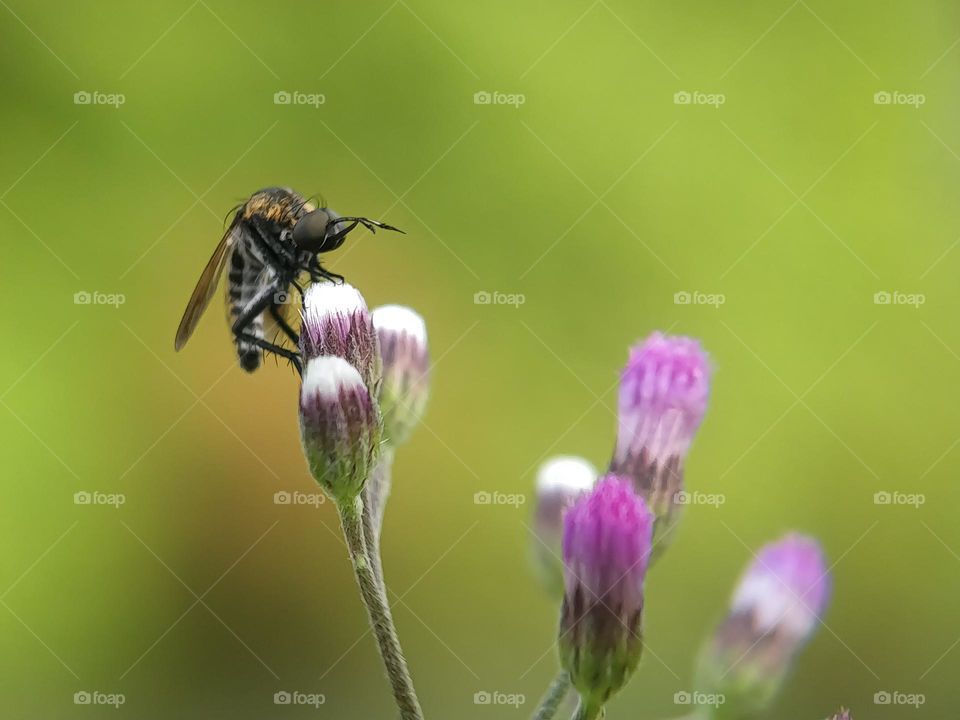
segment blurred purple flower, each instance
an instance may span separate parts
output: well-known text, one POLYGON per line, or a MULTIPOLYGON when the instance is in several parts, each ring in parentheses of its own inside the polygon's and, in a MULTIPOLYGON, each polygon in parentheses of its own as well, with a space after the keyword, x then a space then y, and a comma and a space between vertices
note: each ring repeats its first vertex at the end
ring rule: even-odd
POLYGON ((780 540, 762 548, 741 578, 733 595, 729 612, 701 657, 701 683, 727 695, 727 705, 753 714, 767 707, 781 686, 797 654, 812 634, 827 605, 830 593, 829 573, 820 545, 812 538, 791 532, 780 540))
POLYGON ((706 412, 710 386, 710 367, 707 355, 696 340, 679 336, 665 336, 657 332, 632 348, 627 364, 622 373, 619 393, 617 442, 610 468, 611 472, 631 477, 637 490, 645 499, 656 517, 654 553, 662 551, 664 538, 677 522, 679 509, 678 493, 683 490, 683 463, 692 440, 706 412))
POLYGON ((814 539, 796 533, 790 533, 779 541, 764 546, 742 577, 732 600, 731 613, 750 615, 756 634, 785 633, 796 643, 802 643, 810 636, 826 606, 830 590, 828 573, 820 546, 814 539))
POLYGON ((387 305, 373 309, 372 318, 378 337, 383 370, 383 380, 379 393, 379 400, 384 419, 386 439, 395 446, 406 441, 424 413, 429 393, 429 357, 426 326, 422 317, 410 308, 399 305, 387 305))
POLYGON ((629 479, 608 475, 598 481, 593 490, 579 499, 564 515, 563 557, 565 568, 565 589, 561 615, 559 644, 562 664, 580 694, 582 706, 598 709, 626 683, 639 661, 641 650, 641 626, 643 603, 643 586, 650 554, 653 518, 644 501, 633 491, 629 479))

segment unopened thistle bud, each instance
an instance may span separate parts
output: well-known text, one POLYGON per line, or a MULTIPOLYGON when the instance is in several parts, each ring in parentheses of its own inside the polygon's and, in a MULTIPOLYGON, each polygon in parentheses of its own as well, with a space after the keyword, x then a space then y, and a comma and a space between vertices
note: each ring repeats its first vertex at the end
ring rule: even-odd
POLYGON ((311 473, 328 495, 340 504, 356 501, 379 456, 381 431, 378 409, 358 370, 341 357, 321 356, 310 360, 305 367, 300 400, 300 420, 302 443, 311 473))
POLYGON ((849 710, 845 709, 841 709, 839 713, 835 714, 832 718, 832 720, 853 720, 849 710))
POLYGON ((830 586, 829 575, 819 543, 808 537, 792 533, 780 540, 764 547, 742 576, 733 596, 729 613, 703 651, 700 668, 700 683, 707 689, 724 694, 726 711, 733 714, 746 715, 763 711, 770 703, 782 684, 797 654, 812 634, 827 604, 830 586))
POLYGON ((608 475, 598 481, 594 489, 580 498, 564 515, 563 557, 565 568, 565 585, 561 616, 559 641, 561 662, 580 696, 582 717, 595 717, 610 697, 624 686, 639 662, 641 651, 641 624, 644 594, 643 587, 651 546, 653 518, 644 501, 634 491, 628 479, 608 475))
POLYGON ((683 479, 683 463, 691 442, 705 414, 708 399, 710 369, 707 356, 694 339, 655 333, 632 349, 621 378, 618 407, 618 431, 611 472, 631 477, 638 492, 647 502, 655 516, 654 555, 662 551, 666 544, 665 539, 678 520, 683 479))
POLYGON ((532 553, 535 569, 540 580, 547 592, 559 598, 563 591, 563 565, 562 558, 563 516, 579 497, 592 488, 597 478, 597 471, 586 459, 573 456, 558 456, 545 461, 538 470, 536 481, 536 497, 533 522, 532 553))
POLYGON ((383 377, 379 392, 379 400, 384 422, 384 438, 395 447, 407 440, 424 413, 429 393, 429 357, 426 326, 422 317, 410 308, 398 305, 387 305, 375 309, 372 314, 373 324, 378 335, 383 368, 383 377))
POLYGON ((321 282, 311 285, 305 293, 302 324, 300 338, 300 350, 304 364, 319 356, 335 356, 343 358, 358 370, 365 384, 375 394, 381 377, 381 362, 376 333, 373 327, 372 317, 362 296, 356 288, 346 283, 321 282))

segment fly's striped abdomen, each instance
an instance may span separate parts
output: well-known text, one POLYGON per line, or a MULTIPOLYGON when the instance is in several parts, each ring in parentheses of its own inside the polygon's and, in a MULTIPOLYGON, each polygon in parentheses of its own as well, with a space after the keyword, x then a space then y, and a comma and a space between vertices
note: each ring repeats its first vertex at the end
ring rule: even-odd
MULTIPOLYGON (((262 278, 263 266, 247 250, 244 244, 239 244, 232 253, 228 281, 228 297, 230 322, 232 326, 262 291, 262 278)), ((237 351, 242 369, 251 372, 257 369, 261 362, 261 351, 259 347, 240 337, 235 337, 237 351)), ((259 313, 244 326, 243 333, 261 340, 264 338, 262 313, 259 313)))

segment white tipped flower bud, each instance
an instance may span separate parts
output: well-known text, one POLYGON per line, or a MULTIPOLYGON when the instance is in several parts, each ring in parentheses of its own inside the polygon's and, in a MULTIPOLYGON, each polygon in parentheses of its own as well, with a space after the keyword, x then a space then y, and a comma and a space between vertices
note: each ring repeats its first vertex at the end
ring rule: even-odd
POLYGON ((381 427, 377 406, 357 369, 345 360, 335 356, 320 356, 309 361, 304 370, 300 401, 300 422, 303 447, 311 473, 324 490, 339 504, 355 501, 380 456, 381 427))
POLYGON ((346 283, 324 283, 312 284, 305 293, 300 345, 301 354, 305 365, 318 356, 337 356, 343 358, 358 370, 365 384, 375 393, 380 381, 381 371, 380 353, 371 315, 364 299, 356 288, 346 283))
POLYGON ((397 305, 387 305, 375 309, 372 314, 374 326, 379 339, 383 376, 379 392, 379 400, 383 416, 385 440, 395 446, 401 444, 407 440, 424 413, 429 393, 429 355, 425 322, 420 315, 408 307, 397 305))
POLYGON ((585 459, 574 456, 556 456, 545 461, 540 467, 537 474, 532 545, 532 556, 539 579, 549 593, 559 598, 563 590, 563 566, 561 549, 563 530, 563 514, 583 494, 592 488, 598 476, 596 468, 585 459))

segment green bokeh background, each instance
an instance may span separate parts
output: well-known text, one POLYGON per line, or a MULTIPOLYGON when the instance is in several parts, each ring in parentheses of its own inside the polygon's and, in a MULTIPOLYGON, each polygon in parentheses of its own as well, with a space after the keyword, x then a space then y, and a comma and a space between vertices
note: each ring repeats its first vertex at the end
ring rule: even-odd
POLYGON ((833 564, 833 603, 773 715, 784 720, 820 718, 846 703, 864 718, 953 716, 958 699, 960 532, 956 523, 960 360, 958 309, 960 12, 949 2, 896 3, 536 1, 453 4, 427 0, 278 4, 206 0, 158 3, 6 1, 0 9, 3 86, 0 185, 6 351, 0 355, 3 493, 0 556, 0 680, 4 717, 365 718, 394 715, 331 509, 274 505, 276 490, 314 492, 298 444, 295 376, 272 365, 250 377, 236 367, 221 309, 215 306, 183 353, 171 349, 179 314, 232 206, 262 185, 283 184, 324 196, 340 212, 381 218, 406 229, 406 236, 356 234, 331 262, 375 304, 408 303, 426 316, 436 368, 427 422, 398 456, 384 551, 397 619, 425 709, 431 718, 526 717, 553 673, 556 609, 529 577, 527 529, 530 508, 475 506, 475 492, 529 493, 537 464, 552 453, 578 453, 602 465, 612 447, 617 374, 630 343, 657 328, 700 337, 716 367, 711 408, 688 461, 688 487, 726 496, 723 507, 690 507, 674 546, 648 578, 647 653, 634 682, 609 706, 610 719, 678 717, 673 693, 690 687, 693 657, 755 548, 794 527, 820 537, 833 564), (82 689, 125 694, 120 711, 73 705, 82 689), (80 490, 125 493, 123 508, 76 506, 72 494, 80 490), (277 690, 324 693, 321 709, 274 706, 277 690), (877 691, 924 694, 922 709, 873 705, 877 691), (321 107, 274 105, 273 94, 282 90, 326 95, 321 107), (925 494, 921 508, 874 505, 877 491, 925 494), (124 94, 121 108, 73 104, 78 90, 124 94), (78 290, 124 294, 120 308, 73 304, 78 290), (474 705, 479 691, 525 694, 521 708, 474 705), (524 294, 519 308, 473 303, 479 290, 524 294), (522 107, 474 104, 481 90, 524 94, 522 107), (724 94, 721 107, 674 104, 680 90, 724 94), (924 94, 923 106, 877 105, 879 90, 924 94), (923 306, 877 305, 875 292, 922 293, 923 306), (678 291, 724 295, 720 306, 674 304, 678 291))

